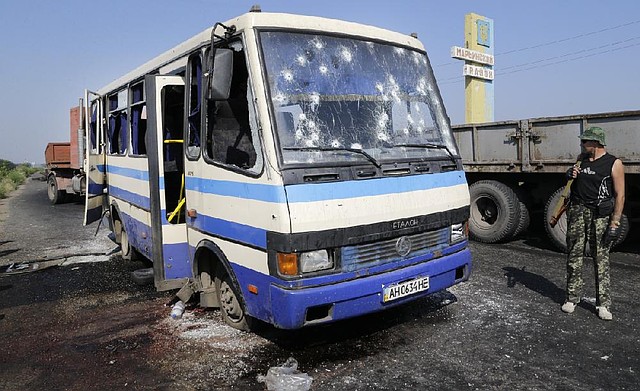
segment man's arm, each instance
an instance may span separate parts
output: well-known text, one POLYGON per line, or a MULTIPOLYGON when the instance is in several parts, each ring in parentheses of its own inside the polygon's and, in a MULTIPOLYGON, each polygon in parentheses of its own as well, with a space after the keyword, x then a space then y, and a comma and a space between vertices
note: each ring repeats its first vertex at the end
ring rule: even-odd
POLYGON ((624 206, 625 198, 625 188, 624 167, 622 161, 618 158, 614 163, 612 170, 612 174, 613 184, 615 196, 615 202, 614 211, 611 217, 611 221, 610 226, 615 226, 619 225, 624 206))

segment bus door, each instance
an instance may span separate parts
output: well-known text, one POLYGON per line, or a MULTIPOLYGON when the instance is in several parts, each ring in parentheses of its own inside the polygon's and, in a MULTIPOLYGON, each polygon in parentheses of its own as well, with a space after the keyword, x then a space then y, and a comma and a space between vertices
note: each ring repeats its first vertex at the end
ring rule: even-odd
POLYGON ((185 219, 185 195, 183 142, 184 138, 184 96, 185 86, 184 79, 179 76, 150 76, 145 77, 147 104, 147 145, 148 145, 151 218, 153 241, 152 254, 156 289, 163 290, 179 288, 192 276, 192 269, 189 257, 185 219))
POLYGON ((106 153, 103 120, 103 107, 104 101, 101 96, 86 89, 83 109, 84 114, 86 134, 85 135, 86 139, 85 143, 86 147, 84 166, 86 187, 85 192, 85 204, 84 225, 86 225, 99 220, 107 206, 106 177, 105 173, 106 153))

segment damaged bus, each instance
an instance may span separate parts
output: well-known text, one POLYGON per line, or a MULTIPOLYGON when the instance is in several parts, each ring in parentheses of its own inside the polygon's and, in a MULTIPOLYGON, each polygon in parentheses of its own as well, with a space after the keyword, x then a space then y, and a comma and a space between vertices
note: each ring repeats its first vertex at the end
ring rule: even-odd
POLYGON ((125 259, 141 255, 151 260, 157 290, 179 289, 178 297, 198 299, 202 307, 219 307, 224 320, 233 327, 248 331, 256 319, 286 330, 330 322, 382 310, 450 287, 468 279, 472 267, 467 235, 469 195, 461 160, 426 51, 416 37, 359 24, 317 17, 250 12, 198 34, 97 91, 86 91, 84 101, 87 157, 85 167, 87 178, 85 225, 106 215, 125 259))

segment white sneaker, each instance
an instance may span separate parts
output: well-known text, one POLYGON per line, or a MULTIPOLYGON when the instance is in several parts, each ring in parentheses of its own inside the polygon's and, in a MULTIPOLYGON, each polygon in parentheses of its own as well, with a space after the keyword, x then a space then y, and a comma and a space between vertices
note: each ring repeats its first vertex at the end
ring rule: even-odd
POLYGON ((598 306, 597 309, 599 318, 603 320, 611 321, 612 319, 612 314, 607 308, 602 306, 598 306))
POLYGON ((573 313, 577 304, 569 301, 566 301, 562 306, 561 308, 563 312, 570 314, 573 313))

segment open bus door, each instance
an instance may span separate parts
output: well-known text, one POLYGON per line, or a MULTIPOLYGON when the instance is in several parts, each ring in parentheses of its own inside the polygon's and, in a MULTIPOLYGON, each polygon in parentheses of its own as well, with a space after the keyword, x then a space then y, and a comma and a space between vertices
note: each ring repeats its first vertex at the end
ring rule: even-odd
POLYGON ((103 119, 104 102, 101 96, 88 90, 85 90, 85 105, 82 109, 84 112, 86 135, 86 152, 84 164, 86 190, 84 225, 100 220, 107 203, 105 167, 106 161, 106 155, 103 119))
POLYGON ((151 223, 153 239, 152 254, 155 285, 158 290, 165 290, 179 288, 193 275, 188 248, 185 208, 184 155, 183 145, 184 135, 184 124, 185 80, 179 76, 160 76, 150 75, 145 77, 147 112, 147 138, 149 171, 151 223))

